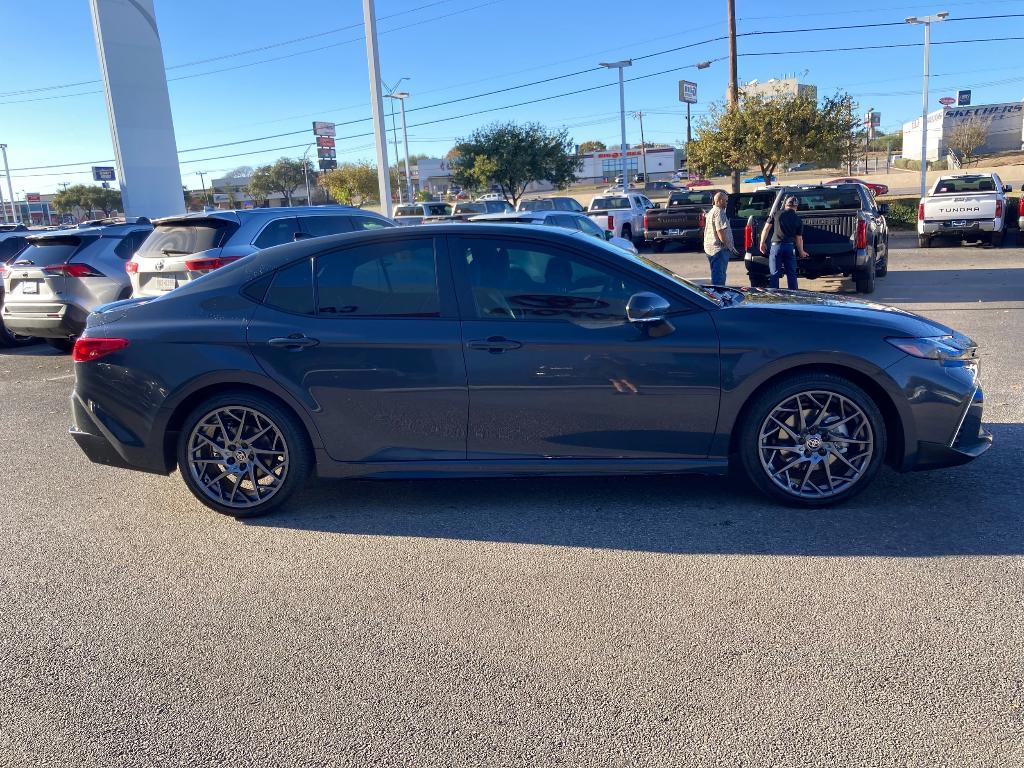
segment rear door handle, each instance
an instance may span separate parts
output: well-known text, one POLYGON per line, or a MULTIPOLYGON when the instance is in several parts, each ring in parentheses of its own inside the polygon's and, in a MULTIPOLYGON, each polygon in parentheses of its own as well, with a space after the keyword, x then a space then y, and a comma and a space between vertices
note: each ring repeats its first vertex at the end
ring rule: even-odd
POLYGON ((488 351, 495 355, 504 351, 518 349, 522 347, 522 343, 517 341, 509 340, 504 337, 496 336, 492 336, 485 340, 476 340, 467 342, 467 348, 474 350, 479 350, 488 351))
POLYGON ((268 345, 272 347, 291 349, 298 350, 319 345, 319 340, 308 337, 302 334, 293 334, 286 337, 280 337, 272 338, 267 341, 268 345))

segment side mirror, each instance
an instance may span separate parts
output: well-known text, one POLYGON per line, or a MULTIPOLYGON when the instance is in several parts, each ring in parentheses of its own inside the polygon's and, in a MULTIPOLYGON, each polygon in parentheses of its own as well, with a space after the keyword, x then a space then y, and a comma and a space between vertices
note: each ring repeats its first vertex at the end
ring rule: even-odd
POLYGON ((641 292, 631 296, 627 303, 626 308, 627 319, 633 323, 654 323, 663 321, 670 309, 669 301, 658 295, 650 292, 641 292))
POLYGON ((662 207, 661 204, 662 203, 655 203, 652 208, 659 209, 662 207))
POLYGON ((890 203, 881 203, 879 206, 879 210, 882 215, 887 215, 890 211, 890 203))
POLYGON ((614 232, 610 230, 605 230, 604 233, 604 237, 606 241, 608 241, 612 240, 614 236, 614 232))
POLYGON ((296 231, 293 235, 293 242, 297 242, 303 240, 308 239, 312 236, 308 233, 299 231, 296 231))

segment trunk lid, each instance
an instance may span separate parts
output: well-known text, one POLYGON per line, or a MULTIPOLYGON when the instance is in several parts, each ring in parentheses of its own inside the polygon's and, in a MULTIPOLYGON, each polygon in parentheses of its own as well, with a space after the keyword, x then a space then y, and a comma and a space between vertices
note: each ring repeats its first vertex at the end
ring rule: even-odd
POLYGON ((971 220, 976 219, 996 219, 996 205, 998 197, 996 192, 975 194, 950 194, 924 198, 924 220, 937 221, 971 220))

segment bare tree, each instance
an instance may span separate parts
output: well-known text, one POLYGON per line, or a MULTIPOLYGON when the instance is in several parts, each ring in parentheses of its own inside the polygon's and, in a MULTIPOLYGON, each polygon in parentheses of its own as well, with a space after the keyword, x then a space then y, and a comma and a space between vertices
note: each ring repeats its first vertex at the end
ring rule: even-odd
POLYGON ((948 147, 961 155, 963 165, 968 166, 978 161, 979 156, 974 153, 987 141, 988 133, 984 124, 975 119, 970 119, 955 126, 947 142, 948 147))

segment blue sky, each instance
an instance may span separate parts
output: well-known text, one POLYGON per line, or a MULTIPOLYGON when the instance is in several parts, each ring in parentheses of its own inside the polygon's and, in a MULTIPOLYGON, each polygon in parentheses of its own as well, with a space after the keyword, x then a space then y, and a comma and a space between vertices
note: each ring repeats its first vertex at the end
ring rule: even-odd
MULTIPOLYGON (((599 61, 643 56, 725 35, 725 0, 698 2, 667 0, 632 5, 616 0, 377 0, 382 76, 388 82, 407 76, 410 150, 439 156, 476 127, 497 120, 536 120, 552 128, 567 127, 575 139, 618 143, 617 89, 608 87, 520 106, 509 105, 614 82, 614 72, 595 71, 444 106, 431 105, 594 67, 599 61), (444 120, 484 109, 487 113, 444 120)), ((207 150, 181 152, 183 181, 198 188, 197 169, 216 175, 239 165, 257 165, 302 149, 278 149, 308 142, 310 120, 358 121, 370 115, 361 0, 246 0, 156 0, 178 147, 184 150, 306 129, 307 133, 207 150), (251 52, 197 64, 191 63, 245 51, 251 52)), ((99 72, 88 6, 84 0, 55 0, 45 3, 4 1, 0 17, 5 29, 0 84, 0 142, 7 142, 11 168, 76 163, 74 167, 15 171, 14 192, 52 192, 59 182, 89 182, 87 162, 113 158, 103 97, 96 82, 99 72)), ((921 47, 839 51, 873 45, 920 43, 923 29, 903 24, 869 29, 740 36, 740 83, 797 73, 824 95, 841 88, 882 113, 882 128, 889 130, 920 113, 921 47)), ((677 80, 696 80, 700 103, 693 107, 695 123, 711 101, 722 101, 728 79, 727 42, 714 41, 636 61, 626 77, 638 77, 721 58, 706 70, 684 69, 626 83, 626 109, 643 111, 646 139, 676 143, 685 139, 685 108, 677 101, 677 80)), ((1024 13, 1024 0, 957 0, 929 5, 898 0, 760 2, 737 0, 738 33, 901 21, 905 16, 949 10, 952 18, 1024 13)), ((932 45, 932 108, 958 87, 973 87, 975 105, 1023 98, 1019 41, 932 45)), ((933 42, 1024 35, 1024 17, 940 23, 933 28, 933 42)), ((373 136, 338 140, 339 161, 373 158, 373 136)), ((339 138, 372 131, 369 120, 337 128, 339 138)), ((639 123, 627 120, 628 142, 639 142, 639 123)))

